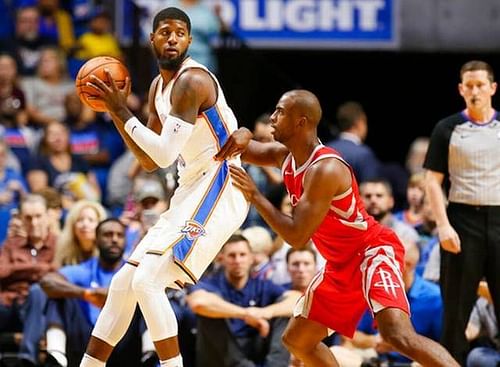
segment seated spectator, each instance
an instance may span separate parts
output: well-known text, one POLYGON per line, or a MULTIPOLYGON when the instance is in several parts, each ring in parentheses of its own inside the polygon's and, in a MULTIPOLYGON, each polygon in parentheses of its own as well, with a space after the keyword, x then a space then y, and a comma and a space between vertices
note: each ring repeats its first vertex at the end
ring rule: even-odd
POLYGON ((17 69, 14 58, 4 53, 0 58, 0 134, 6 142, 21 164, 23 175, 28 167, 37 143, 37 137, 35 132, 32 128, 27 126, 28 118, 26 110, 25 95, 23 91, 19 88, 17 81, 17 69))
MULTIPOLYGON (((70 129, 70 142, 72 154, 80 157, 87 163, 94 173, 99 184, 101 193, 106 193, 106 187, 109 170, 113 161, 119 157, 124 151, 123 141, 114 127, 100 119, 96 114, 83 104, 76 93, 69 93, 65 99, 65 106, 66 116, 65 123, 70 129)), ((103 194, 102 201, 106 202, 106 198, 103 194)))
POLYGON ((112 32, 112 23, 111 14, 107 12, 103 7, 97 6, 92 12, 83 33, 79 36, 75 45, 70 52, 71 56, 68 61, 68 65, 69 73, 72 78, 76 78, 79 70, 86 61, 94 57, 101 56, 111 56, 123 60, 123 55, 120 46, 119 41, 112 32))
POLYGON ((420 173, 414 174, 409 178, 406 191, 406 199, 408 208, 394 213, 395 217, 407 224, 412 226, 420 233, 423 220, 423 213, 425 189, 424 173, 420 173))
POLYGON ((479 297, 472 311, 466 330, 466 338, 471 343, 472 348, 467 357, 467 367, 496 367, 500 366, 500 337, 498 324, 492 299, 486 284, 483 281, 479 293, 481 293, 481 288, 484 290, 483 295, 479 297))
POLYGON ((411 144, 407 154, 405 165, 408 173, 410 177, 415 174, 424 172, 423 165, 428 148, 429 144, 429 137, 423 137, 421 136, 414 139, 411 144))
POLYGON ((429 137, 417 137, 411 143, 407 154, 404 167, 398 162, 384 162, 382 165, 382 169, 381 176, 388 180, 393 188, 393 195, 395 199, 395 209, 401 211, 407 207, 407 188, 409 179, 413 174, 423 173, 423 164, 429 143, 429 137))
POLYGON ((87 60, 94 57, 101 56, 111 56, 120 59, 122 58, 122 53, 117 38, 113 35, 112 31, 111 14, 101 8, 102 9, 96 8, 88 24, 88 30, 78 38, 74 52, 74 57, 80 60, 87 60))
POLYGON ((84 199, 98 201, 100 197, 100 190, 95 175, 90 169, 87 163, 81 158, 71 153, 70 149, 69 130, 64 124, 56 121, 53 121, 44 128, 45 132, 42 138, 40 146, 40 155, 32 164, 27 174, 28 185, 32 191, 38 191, 43 189, 48 186, 54 187, 62 194, 64 207, 68 208, 77 200, 84 199))
MULTIPOLYGON (((432 283, 423 279, 415 272, 415 268, 418 262, 419 256, 419 251, 416 244, 406 242, 405 244, 405 266, 403 272, 403 280, 407 297, 411 311, 411 322, 417 333, 434 340, 438 341, 441 335, 443 306, 439 287, 432 283)), ((352 340, 353 347, 364 349, 371 349, 375 351, 379 360, 400 363, 406 363, 410 361, 408 358, 394 351, 394 348, 382 338, 375 328, 373 316, 368 310, 363 317, 352 340)), ((390 288, 390 284, 382 285, 390 288)))
POLYGON ((55 250, 55 237, 49 232, 46 202, 40 195, 31 194, 26 196, 20 204, 20 222, 16 231, 12 231, 0 250, 0 327, 1 339, 4 345, 0 346, 0 350, 7 350, 5 344, 14 344, 19 343, 19 357, 29 365, 34 365, 38 356, 38 345, 45 328, 45 321, 42 315, 46 298, 39 288, 33 287, 44 275, 55 269, 53 262, 55 250))
POLYGON ((389 182, 384 179, 373 179, 361 183, 359 187, 360 195, 364 203, 367 212, 382 224, 392 229, 403 243, 418 243, 419 239, 419 235, 413 227, 395 218, 391 211, 394 205, 394 199, 392 193, 392 188, 389 182))
MULTIPOLYGON (((99 254, 79 264, 65 266, 57 272, 49 273, 42 278, 41 285, 49 298, 47 309, 47 352, 60 366, 78 367, 83 356, 94 325, 106 298, 107 290, 113 276, 125 262, 123 257, 125 242, 125 227, 118 219, 110 218, 100 222, 95 230, 95 242, 99 254)), ((141 354, 140 337, 138 323, 133 322, 126 335, 115 348, 107 366, 119 367, 128 365, 139 366, 141 354)))
POLYGON ((233 235, 226 243, 221 251, 223 270, 209 278, 205 278, 191 289, 187 300, 190 307, 198 316, 197 350, 198 366, 210 367, 233 366, 250 366, 287 367, 289 362, 289 354, 281 342, 281 337, 300 293, 295 291, 288 291, 270 281, 250 278, 250 271, 253 260, 250 246, 247 239, 240 235, 233 235))
POLYGON ((15 36, 0 39, 0 51, 12 55, 15 59, 19 70, 19 74, 23 76, 32 76, 35 74, 37 65, 38 65, 42 49, 49 46, 56 46, 57 42, 51 40, 44 36, 40 35, 39 31, 40 23, 40 15, 38 9, 33 6, 18 7, 15 17, 15 36))
MULTIPOLYGON (((428 280, 435 281, 435 279, 429 279, 424 274, 427 268, 430 257, 435 248, 440 248, 436 221, 434 213, 431 208, 429 199, 426 195, 423 201, 424 201, 422 213, 422 224, 420 227, 418 244, 420 251, 420 259, 416 269, 417 273, 428 280)), ((439 272, 438 268, 432 270, 432 272, 439 272)))
POLYGON ((317 256, 316 252, 312 247, 312 241, 308 245, 301 249, 291 247, 288 251, 286 257, 287 269, 290 276, 291 282, 284 287, 304 293, 315 275, 317 274, 317 256))
POLYGON ((43 127, 53 120, 61 121, 65 118, 64 102, 65 96, 74 90, 74 83, 68 76, 66 72, 66 61, 65 57, 59 49, 52 47, 48 47, 41 51, 39 61, 37 65, 35 76, 22 79, 21 85, 26 97, 26 109, 28 114, 29 122, 34 126, 39 127, 43 127))
POLYGON ((361 182, 381 176, 380 168, 381 164, 370 147, 364 143, 368 133, 368 121, 367 116, 362 106, 358 102, 350 101, 344 103, 338 107, 336 116, 338 126, 340 133, 337 138, 327 143, 326 145, 338 151, 349 164, 352 168, 358 181, 361 182))
POLYGON ((11 168, 7 167, 7 158, 9 150, 7 145, 4 141, 0 139, 0 243, 3 243, 6 237, 7 231, 7 225, 10 219, 11 213, 12 210, 17 208, 20 200, 27 192, 27 187, 24 179, 21 174, 15 171, 11 168))
POLYGON ((59 193, 53 188, 48 187, 36 193, 44 197, 46 201, 47 205, 47 212, 49 224, 49 231, 53 234, 58 238, 61 233, 62 229, 62 223, 63 211, 61 197, 59 193))
POLYGON ((254 260, 251 271, 251 278, 258 278, 264 280, 266 279, 271 280, 274 271, 273 266, 270 260, 270 256, 273 246, 273 240, 269 231, 265 227, 255 226, 245 228, 241 233, 249 242, 254 260))
POLYGON ((161 183, 157 180, 149 178, 141 178, 137 177, 134 183, 134 187, 133 191, 134 201, 132 206, 123 212, 120 218, 127 227, 126 234, 126 246, 125 255, 130 254, 140 240, 145 234, 158 220, 160 216, 168 207, 168 203, 164 189, 161 183))
POLYGON ((38 0, 37 4, 41 15, 39 31, 42 36, 44 36, 57 43, 61 49, 67 52, 72 48, 75 42, 75 38, 71 16, 67 11, 61 8, 59 0, 38 0))
MULTIPOLYGON (((295 290, 304 293, 308 286, 311 282, 317 272, 316 251, 311 247, 312 242, 302 249, 299 249, 290 247, 286 255, 287 270, 290 276, 291 282, 284 285, 285 288, 295 290)), ((298 359, 292 354, 290 357, 290 367, 302 367, 304 366, 303 362, 298 359)))
POLYGON ((100 203, 86 200, 80 200, 73 205, 67 214, 62 232, 57 241, 57 249, 55 257, 56 266, 75 265, 88 260, 97 255, 98 251, 95 242, 96 228, 99 222, 106 219, 107 215, 105 209, 100 203))
POLYGON ((64 7, 68 10, 72 17, 75 36, 78 37, 84 33, 88 28, 88 22, 95 13, 96 10, 99 6, 97 1, 93 0, 71 0, 66 2, 66 6, 64 7))

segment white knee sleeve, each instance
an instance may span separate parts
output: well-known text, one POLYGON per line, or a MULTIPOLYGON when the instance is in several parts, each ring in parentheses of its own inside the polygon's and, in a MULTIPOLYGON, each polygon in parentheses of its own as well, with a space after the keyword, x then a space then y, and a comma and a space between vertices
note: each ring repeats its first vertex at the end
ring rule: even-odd
POLYGON ((113 346, 117 344, 126 332, 130 324, 136 307, 137 301, 131 287, 132 281, 136 268, 129 264, 125 264, 113 277, 109 290, 107 299, 104 307, 100 313, 92 334, 94 336, 113 346))
POLYGON ((167 255, 160 256, 147 254, 149 255, 145 255, 135 273, 132 283, 132 287, 146 322, 150 334, 153 341, 157 341, 172 337, 177 335, 178 331, 177 321, 174 312, 166 295, 165 288, 172 281, 168 279, 168 267, 161 266, 163 261, 162 257, 167 255))

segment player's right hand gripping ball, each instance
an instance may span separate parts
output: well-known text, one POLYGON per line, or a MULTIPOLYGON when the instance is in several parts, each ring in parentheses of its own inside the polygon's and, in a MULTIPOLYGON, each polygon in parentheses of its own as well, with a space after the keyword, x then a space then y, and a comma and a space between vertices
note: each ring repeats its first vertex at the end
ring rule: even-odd
POLYGON ((94 75, 109 85, 108 79, 104 71, 106 69, 109 71, 118 88, 122 89, 125 85, 126 78, 129 77, 129 72, 123 63, 119 60, 115 58, 107 56, 98 56, 89 60, 80 68, 75 80, 77 93, 83 103, 96 112, 106 112, 107 110, 104 102, 96 97, 96 92, 94 88, 86 85, 87 82, 91 82, 90 75, 94 75))

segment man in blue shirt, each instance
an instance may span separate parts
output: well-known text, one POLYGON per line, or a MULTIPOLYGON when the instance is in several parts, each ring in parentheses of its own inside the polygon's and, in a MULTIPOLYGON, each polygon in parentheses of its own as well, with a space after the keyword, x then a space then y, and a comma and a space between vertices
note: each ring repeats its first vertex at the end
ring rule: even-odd
POLYGON ((204 357, 198 359, 198 365, 206 367, 219 367, 228 366, 251 367, 258 366, 287 367, 290 355, 281 343, 281 336, 292 313, 294 305, 300 295, 298 291, 288 291, 268 280, 254 279, 250 277, 250 271, 253 261, 250 245, 245 237, 234 234, 226 243, 221 252, 222 269, 210 277, 204 279, 191 289, 187 300, 190 307, 198 316, 197 354, 204 357))
MULTIPOLYGON (((118 219, 110 218, 102 221, 96 228, 96 243, 99 250, 99 257, 94 257, 82 263, 61 268, 58 273, 48 273, 41 281, 41 286, 50 298, 47 308, 47 321, 48 325, 47 340, 47 348, 52 360, 57 360, 60 366, 78 366, 82 357, 93 327, 104 303, 109 285, 113 276, 124 263, 123 254, 125 246, 125 227, 118 219)), ((119 343, 113 358, 108 362, 108 366, 140 365, 140 342, 138 322, 134 322, 129 329, 126 337, 119 343)))

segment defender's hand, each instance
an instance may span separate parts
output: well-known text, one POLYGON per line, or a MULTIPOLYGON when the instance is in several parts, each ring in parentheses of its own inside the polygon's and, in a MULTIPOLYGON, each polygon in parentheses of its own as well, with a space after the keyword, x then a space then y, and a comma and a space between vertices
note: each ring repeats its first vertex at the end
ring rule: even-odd
POLYGON ((233 165, 229 165, 229 169, 232 180, 233 185, 241 191, 245 197, 247 201, 252 202, 259 193, 259 192, 255 184, 248 174, 241 168, 237 166, 233 165))
POLYGON ((214 157, 217 161, 222 161, 226 159, 230 159, 244 152, 251 140, 254 135, 246 128, 242 127, 235 131, 231 134, 226 142, 219 151, 214 157))

